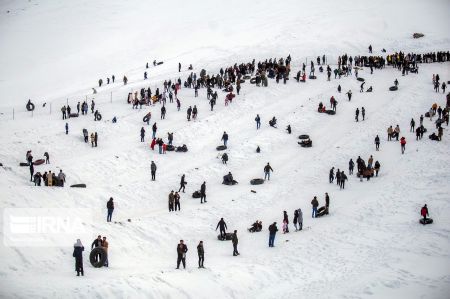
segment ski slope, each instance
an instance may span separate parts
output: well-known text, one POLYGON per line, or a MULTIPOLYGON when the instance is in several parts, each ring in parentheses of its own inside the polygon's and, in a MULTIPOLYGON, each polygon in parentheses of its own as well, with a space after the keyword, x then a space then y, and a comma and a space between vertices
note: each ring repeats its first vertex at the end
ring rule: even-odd
MULTIPOLYGON (((448 1, 395 1, 303 1, 205 2, 149 2, 135 1, 62 2, 50 1, 5 1, 0 4, 0 114, 0 184, 2 208, 85 208, 92 212, 92 220, 85 224, 92 236, 83 240, 85 277, 75 277, 72 253, 74 240, 60 246, 38 247, 13 247, 0 244, 0 298, 211 298, 447 298, 450 288, 449 130, 445 125, 442 143, 429 140, 427 135, 436 129, 429 119, 423 120, 428 132, 420 142, 408 131, 411 118, 418 120, 434 102, 445 107, 445 94, 433 92, 431 77, 438 72, 443 82, 450 80, 449 63, 420 65, 419 74, 404 75, 389 66, 382 70, 363 69, 359 73, 375 91, 371 93, 358 93, 360 83, 352 76, 326 82, 326 73, 318 74, 318 79, 301 85, 291 78, 286 85, 270 80, 267 89, 244 83, 240 94, 228 107, 224 106, 225 93, 219 90, 219 101, 211 112, 204 88, 195 99, 193 89, 180 89, 181 111, 177 112, 175 103, 167 103, 166 120, 159 120, 160 104, 134 111, 126 102, 127 94, 143 87, 161 88, 163 80, 188 77, 187 66, 192 63, 197 74, 203 68, 212 74, 235 63, 292 55, 292 75, 301 68, 301 64, 324 54, 333 66, 340 54, 366 55, 370 43, 376 55, 402 50, 420 52, 450 49, 448 1), (67 184, 86 183, 87 189, 34 187, 30 181, 28 168, 18 166, 30 148, 36 160, 49 151, 51 165, 36 166, 36 171, 65 171, 67 184), (365 160, 371 155, 381 163, 380 177, 362 181, 351 175, 344 191, 327 181, 330 167, 348 170, 348 159, 360 156, 365 160), (150 110, 158 126, 157 136, 167 139, 167 132, 174 132, 174 145, 186 144, 189 152, 160 155, 149 148, 151 128, 141 121, 150 110), (92 114, 68 120, 70 133, 66 136, 59 108, 68 101, 72 109, 86 98, 95 100, 103 119, 95 123, 92 114), (98 234, 109 237, 109 268, 95 269, 88 264, 88 247, 98 234), (232 243, 217 241, 216 223, 223 216, 230 231, 238 229, 240 257, 232 257, 232 243), (292 222, 294 208, 304 210, 303 232, 280 233, 284 209, 292 222), (167 196, 171 190, 178 190, 180 177, 184 173, 188 182, 185 194, 181 194, 181 212, 167 213, 167 196), (316 195, 322 207, 326 191, 331 197, 330 216, 311 220, 311 199, 316 195), (407 140, 406 153, 401 155, 399 142, 387 141, 386 128, 398 124, 407 140), (188 245, 187 270, 176 270, 176 246, 181 238, 188 245), (224 130, 229 134, 228 164, 223 166, 216 148, 224 130), (263 176, 263 166, 269 161, 274 170, 269 183, 251 187, 249 180, 263 176), (332 94, 338 101, 336 116, 316 113, 320 100, 328 107, 332 94), (427 202, 434 224, 424 227, 418 223, 420 208, 427 202), (82 141, 82 128, 100 134, 97 149, 82 141), (190 196, 204 180, 207 185, 207 205, 190 196), (279 229, 274 248, 268 248, 268 225, 277 220, 279 229), (196 245, 204 240, 206 269, 197 269, 196 245), (106 202, 112 195, 116 205, 112 223, 106 223, 106 202), (302 149, 297 143, 299 134, 310 134, 314 147, 302 149), (186 122, 186 108, 197 104, 199 113, 197 121, 186 122), (165 64, 148 69, 149 80, 143 81, 144 63, 157 59, 165 64), (251 234, 245 230, 257 219, 263 222, 263 232, 251 234), (117 82, 97 89, 97 79, 115 75, 117 82), (239 184, 234 186, 221 185, 222 177, 230 171, 239 184), (366 121, 354 122, 354 110, 366 108, 366 121), (158 166, 156 182, 150 181, 150 163, 153 159, 158 166), (24 108, 29 97, 37 106, 32 116, 24 108), (376 153, 373 139, 379 133, 382 149, 376 153), (267 121, 274 116, 278 119, 278 129, 270 128, 267 121), (401 84, 397 92, 388 91, 396 77, 401 84), (262 128, 257 131, 254 119, 257 113, 262 117, 262 128), (146 143, 140 143, 140 127, 146 128, 146 143), (412 32, 425 32, 425 38, 413 40, 412 32), (344 92, 353 90, 352 102, 348 101, 344 92), (284 129, 289 123, 294 130, 290 136, 284 129), (129 77, 128 86, 121 83, 122 75, 129 77), (178 74, 178 62, 182 62, 183 70, 178 74), (336 90, 338 83, 343 87, 340 95, 336 90), (110 121, 115 115, 119 121, 115 124, 110 121), (254 153, 259 144, 262 153, 254 153), (92 95, 92 86, 99 92, 92 95)), ((5 214, 1 212, 2 237, 5 241, 5 214)))

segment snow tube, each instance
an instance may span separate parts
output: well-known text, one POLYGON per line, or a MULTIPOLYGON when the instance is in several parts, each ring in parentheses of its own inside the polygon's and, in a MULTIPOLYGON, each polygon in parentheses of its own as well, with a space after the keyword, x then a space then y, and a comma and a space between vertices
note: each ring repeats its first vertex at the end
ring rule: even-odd
POLYGON ((257 179, 252 179, 250 182, 251 185, 260 185, 264 183, 264 180, 260 178, 255 178, 257 179))
POLYGON ((188 150, 186 146, 184 145, 182 146, 176 147, 175 151, 178 152, 187 152, 188 150))
POLYGON ((225 238, 222 238, 220 234, 217 236, 218 240, 223 241, 227 241, 232 240, 232 233, 226 233, 225 236, 225 238))
POLYGON ((70 118, 77 117, 80 115, 77 113, 73 113, 69 114, 69 116, 70 118))
POLYGON ((160 65, 163 64, 163 61, 159 62, 158 61, 156 65, 160 65))
POLYGON ((317 79, 317 77, 312 75, 311 76, 310 74, 309 79, 317 79))
POLYGON ((240 79, 240 83, 245 83, 245 80, 244 79, 240 79))
POLYGON ((148 113, 148 114, 144 116, 143 121, 144 122, 145 122, 149 121, 151 113, 148 113))
POLYGON ((256 84, 256 78, 251 78, 250 81, 251 84, 256 84))
POLYGON ((251 76, 247 75, 243 76, 243 79, 251 79, 251 76))
POLYGON ((44 159, 39 159, 33 162, 34 165, 40 165, 46 162, 45 161, 44 159))
POLYGON ((359 78, 358 76, 357 81, 363 82, 366 80, 364 78, 360 77, 359 78))
POLYGON ((167 145, 166 150, 169 151, 174 151, 175 149, 176 148, 172 145, 167 145))
POLYGON ((96 118, 97 121, 100 121, 102 119, 102 115, 99 113, 97 113, 96 118))
POLYGON ((35 109, 35 105, 34 104, 30 102, 31 103, 27 103, 26 108, 28 111, 33 111, 35 109))
POLYGON ((19 166, 29 166, 29 164, 24 162, 20 162, 19 166))
POLYGON ((297 143, 302 147, 303 147, 307 148, 312 147, 312 141, 310 140, 306 141, 308 140, 305 140, 297 143))
POLYGON ((331 110, 326 110, 325 113, 330 115, 334 115, 337 113, 335 111, 331 110))
POLYGON ((225 181, 223 181, 222 184, 232 186, 230 185, 235 185, 239 183, 235 180, 231 181, 233 182, 225 181))
POLYGON ((427 112, 423 115, 426 117, 430 117, 430 113, 428 112, 427 112))
POLYGON ((302 135, 301 135, 297 138, 302 139, 309 139, 309 135, 304 134, 302 135))
POLYGON ((398 87, 396 86, 392 86, 388 89, 391 91, 395 91, 398 90, 398 87))
POLYGON ((100 268, 103 267, 107 259, 107 253, 103 247, 95 247, 90 253, 89 259, 92 266, 96 268, 100 268))
POLYGON ((433 223, 433 219, 429 218, 428 217, 425 221, 423 218, 419 220, 420 223, 424 225, 433 223))
POLYGON ((223 145, 219 146, 217 146, 216 149, 218 151, 226 150, 227 148, 227 146, 223 145))
POLYGON ((201 195, 200 191, 195 191, 192 195, 193 198, 200 198, 201 196, 201 195))
POLYGON ((317 217, 321 217, 327 214, 327 210, 326 210, 325 206, 321 207, 317 210, 316 218, 317 217))
POLYGON ((429 139, 436 141, 440 141, 439 140, 438 136, 434 133, 430 135, 429 134, 429 139))
POLYGON ((86 188, 86 184, 75 184, 73 185, 69 186, 72 188, 86 188))

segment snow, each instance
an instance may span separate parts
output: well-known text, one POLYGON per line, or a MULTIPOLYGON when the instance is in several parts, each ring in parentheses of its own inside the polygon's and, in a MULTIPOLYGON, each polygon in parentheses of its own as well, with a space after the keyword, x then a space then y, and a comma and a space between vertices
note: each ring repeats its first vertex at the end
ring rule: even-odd
MULTIPOLYGON (((340 54, 365 55, 370 43, 378 56, 381 50, 422 52, 449 49, 448 1, 344 1, 251 1, 151 2, 153 1, 5 1, 0 4, 0 145, 1 208, 86 208, 94 215, 85 227, 93 233, 84 239, 85 278, 74 277, 72 252, 75 239, 64 246, 36 247, 13 247, 0 244, 0 297, 76 298, 211 298, 426 298, 447 298, 450 290, 450 270, 449 135, 446 125, 442 142, 430 141, 427 132, 420 142, 409 131, 410 118, 417 120, 435 102, 444 107, 446 94, 433 92, 431 77, 438 72, 444 82, 450 79, 449 63, 420 65, 419 74, 404 75, 389 67, 370 75, 368 68, 359 72, 375 90, 373 93, 358 93, 360 83, 352 76, 326 82, 326 74, 318 74, 317 80, 299 84, 292 79, 285 85, 270 80, 267 89, 245 83, 233 103, 224 107, 224 93, 219 91, 218 104, 211 113, 204 88, 195 99, 193 89, 180 89, 181 111, 177 113, 175 104, 167 104, 166 120, 159 120, 159 105, 134 110, 125 102, 128 92, 150 86, 153 92, 166 79, 186 78, 189 63, 197 73, 203 68, 214 74, 221 68, 235 63, 291 55, 294 75, 304 62, 324 53, 333 65, 340 54), (36 171, 65 171, 68 185, 85 182, 87 189, 35 187, 30 185, 28 167, 17 167, 30 148, 37 159, 47 150, 50 154, 51 166, 36 166, 36 171), (379 177, 363 182, 351 175, 344 191, 328 183, 328 171, 332 167, 348 170, 348 160, 359 156, 366 160, 371 155, 382 164, 379 177), (187 144, 189 152, 159 155, 148 148, 152 128, 141 121, 149 110, 158 125, 158 135, 166 140, 167 132, 174 132, 175 145, 187 144), (59 108, 68 101, 72 108, 87 97, 95 100, 103 119, 94 123, 92 114, 68 120, 70 133, 66 136, 59 108), (296 208, 303 208, 304 232, 277 233, 275 248, 268 248, 268 225, 277 220, 280 229, 284 210, 288 211, 291 223, 296 208), (109 237, 110 268, 94 269, 88 263, 88 247, 98 234, 109 237), (232 257, 232 243, 217 241, 215 226, 223 216, 230 231, 238 229, 240 257, 232 257), (167 195, 178 186, 183 172, 188 182, 185 194, 181 194, 181 212, 167 213, 167 195), (330 216, 311 220, 310 200, 316 195, 323 206, 325 191, 331 196, 330 216), (398 124, 407 140, 406 153, 401 155, 399 142, 385 140, 387 126, 398 124), (176 270, 176 244, 182 238, 188 245, 187 270, 176 270), (229 134, 228 165, 223 165, 216 149, 224 130, 229 134), (270 182, 255 187, 248 184, 252 178, 263 177, 263 166, 269 161, 274 170, 270 182), (315 113, 320 100, 327 106, 332 95, 338 100, 336 116, 315 113), (427 202, 434 224, 424 227, 418 223, 419 209, 427 202), (82 141, 82 129, 99 133, 99 146, 93 149, 82 141), (205 245, 205 270, 197 269, 196 246, 201 239, 205 245), (207 185, 207 205, 190 196, 205 180, 207 185), (111 195, 116 205, 112 223, 106 223, 106 202, 111 195), (187 122, 185 111, 190 104, 199 107, 198 121, 187 122), (299 134, 310 134, 314 147, 302 149, 297 143, 299 134), (143 81, 144 64, 155 59, 165 64, 149 68, 149 80, 143 81), (257 219, 263 221, 263 232, 251 234, 245 230, 257 219), (240 184, 231 187, 220 184, 229 170, 240 184), (97 80, 115 74, 117 83, 98 88, 97 80), (367 120, 354 123, 354 110, 365 106, 367 120), (335 91, 338 84, 353 91, 352 101, 335 91), (156 182, 150 181, 150 163, 153 159, 158 166, 156 182), (23 109, 29 97, 37 104, 33 115, 23 109), (382 149, 376 153, 373 139, 379 133, 382 149), (387 90, 397 77, 400 83, 397 93, 387 90), (276 115, 279 129, 270 128, 267 121, 276 115), (262 129, 257 131, 254 119, 258 112, 262 119, 262 129), (146 128, 146 143, 139 142, 140 127, 146 128), (422 39, 412 39, 414 31, 426 34, 422 39), (289 123, 294 131, 290 136, 283 130, 289 123), (126 74, 130 84, 122 86, 121 77, 126 74), (114 115, 119 119, 115 125, 110 122, 114 115), (178 62, 182 63, 183 71, 178 74, 178 62), (96 87, 98 94, 92 95, 91 87, 96 87), (254 153, 258 144, 263 152, 254 153)), ((433 122, 426 118, 423 123, 430 133, 435 131, 433 122)), ((6 220, 2 212, 1 220, 3 240, 6 220)))

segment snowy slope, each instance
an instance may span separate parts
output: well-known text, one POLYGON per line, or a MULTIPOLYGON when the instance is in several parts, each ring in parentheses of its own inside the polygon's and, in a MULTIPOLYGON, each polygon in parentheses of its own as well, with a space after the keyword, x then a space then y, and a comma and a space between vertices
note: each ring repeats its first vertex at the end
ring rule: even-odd
MULTIPOLYGON (((77 2, 14 2, 2 2, 1 35, 1 75, 0 162, 7 167, 0 169, 1 207, 6 208, 89 208, 93 214, 91 239, 82 240, 87 248, 97 234, 107 235, 110 243, 110 269, 94 269, 88 263, 85 251, 85 278, 74 277, 72 243, 59 247, 10 247, 0 244, 0 297, 155 298, 254 298, 446 298, 450 290, 449 187, 450 168, 448 154, 450 133, 445 128, 443 142, 437 143, 425 138, 417 143, 408 131, 411 116, 417 120, 435 102, 444 105, 445 96, 432 91, 431 76, 437 72, 445 82, 450 78, 449 63, 421 65, 419 75, 403 76, 389 67, 372 75, 365 69, 359 73, 375 88, 372 94, 358 94, 359 84, 353 76, 327 82, 324 73, 315 81, 300 85, 291 79, 286 86, 270 80, 268 88, 259 88, 244 82, 241 94, 228 108, 223 105, 224 94, 220 91, 218 105, 211 113, 204 89, 196 99, 191 89, 181 89, 182 110, 177 113, 175 104, 168 104, 166 120, 158 121, 160 105, 135 111, 125 103, 127 93, 151 85, 153 91, 165 79, 186 78, 187 72, 177 73, 178 61, 216 73, 222 67, 257 58, 294 56, 292 66, 295 74, 306 58, 325 54, 333 64, 341 53, 364 54, 369 43, 376 49, 425 51, 450 48, 450 40, 446 34, 448 1, 437 1, 432 5, 421 1, 379 2, 310 2, 288 1, 283 5, 268 1, 189 4, 144 3, 139 1, 77 2), (69 184, 83 182, 89 185, 85 190, 33 187, 28 181, 28 169, 17 167, 29 148, 38 157, 48 150, 51 155, 52 167, 38 166, 38 171, 64 169, 69 184), (100 77, 109 76, 113 71, 119 79, 125 73, 131 81, 125 88, 119 83, 99 89, 95 99, 104 121, 94 123, 92 115, 69 120, 70 132, 66 137, 59 110, 68 97, 72 108, 87 95, 100 77), (365 160, 371 155, 382 164, 379 178, 363 183, 351 175, 345 191, 328 183, 328 170, 333 166, 347 170, 348 160, 359 155, 365 160), (187 144, 190 152, 159 155, 139 140, 139 130, 144 124, 148 141, 151 130, 141 120, 149 110, 158 123, 158 135, 165 138, 167 132, 175 132, 174 144, 187 144), (274 248, 267 248, 267 226, 274 221, 281 223, 283 210, 288 211, 291 222, 295 208, 304 210, 304 231, 286 235, 278 234, 274 248), (231 243, 216 241, 215 224, 223 216, 230 230, 238 229, 240 257, 233 257, 231 243), (181 199, 182 211, 168 214, 167 194, 177 187, 184 172, 189 183, 181 199), (331 195, 331 214, 320 219, 310 219, 310 201, 316 194, 323 205, 325 191, 331 195), (398 142, 386 142, 386 128, 398 124, 408 141, 406 154, 402 156, 398 142), (187 271, 175 271, 176 243, 183 238, 188 245, 187 271), (215 149, 224 130, 229 133, 229 163, 224 167, 215 149), (335 117, 315 113, 319 100, 327 105, 332 94, 339 102, 335 117), (271 181, 261 186, 250 186, 250 179, 263 176, 262 169, 268 161, 274 169, 271 181), (426 228, 418 224, 418 210, 427 202, 435 224, 426 228), (37 103, 51 101, 53 109, 38 107, 33 116, 21 111, 29 96, 37 103), (195 248, 199 240, 205 241, 206 270, 197 270, 195 248), (94 149, 82 141, 82 128, 99 132, 99 147, 94 149), (189 195, 207 181, 208 204, 202 205, 189 195), (112 195, 117 205, 112 219, 121 223, 105 223, 105 203, 112 195), (142 80, 145 62, 164 60, 164 65, 151 69, 148 83, 142 80), (184 111, 190 104, 199 107, 199 120, 188 123, 184 111), (311 136, 314 146, 308 149, 298 147, 296 136, 305 133, 311 136), (264 221, 263 233, 249 234, 245 229, 256 219, 264 221), (230 170, 239 184, 232 187, 221 185, 222 178, 230 170), (366 107, 367 121, 354 123, 354 109, 366 107), (355 93, 351 102, 336 92, 337 83, 355 93), (158 164, 157 181, 151 183, 149 167, 151 159, 158 164), (377 133, 382 138, 381 151, 375 153, 373 139, 377 133), (262 129, 256 132, 254 119, 257 112, 262 116, 262 129), (401 83, 397 93, 387 91, 396 77, 401 83), (410 34, 420 30, 427 35, 423 40, 413 40, 410 34), (279 121, 279 129, 269 128, 268 121, 274 115, 279 121), (398 20, 398 9, 407 9, 408 18, 398 20), (294 133, 290 136, 283 130, 289 123, 294 133), (117 125, 110 122, 113 116, 119 117, 117 125), (9 112, 16 106, 15 121, 9 112), (263 151, 258 155, 254 152, 258 144, 263 151), (33 44, 33 51, 27 49, 23 44, 33 44), (426 8, 431 17, 421 16, 426 8)), ((425 125, 432 132, 434 125, 426 118, 425 125)))

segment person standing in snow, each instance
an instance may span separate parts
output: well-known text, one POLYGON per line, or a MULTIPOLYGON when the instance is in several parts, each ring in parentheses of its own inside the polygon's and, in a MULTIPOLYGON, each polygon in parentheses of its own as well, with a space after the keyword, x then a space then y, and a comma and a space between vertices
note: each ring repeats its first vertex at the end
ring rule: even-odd
POLYGON ((174 196, 175 206, 175 211, 181 211, 180 202, 180 196, 178 192, 175 192, 174 196))
POLYGON ((98 144, 98 134, 99 133, 95 132, 94 137, 94 144, 96 148, 98 144))
POLYGON ((266 177, 269 181, 270 179, 270 171, 274 172, 273 171, 273 170, 268 162, 267 164, 264 168, 264 171, 265 175, 264 180, 266 180, 266 177))
POLYGON ((259 114, 257 114, 256 118, 255 118, 257 130, 260 129, 261 124, 261 120, 259 114))
POLYGON ((30 165, 30 178, 31 176, 30 181, 33 181, 34 171, 34 165, 32 162, 30 165))
POLYGON ((145 132, 144 126, 143 128, 142 126, 140 132, 141 142, 144 142, 145 132))
POLYGON ((226 237, 226 232, 227 226, 223 218, 221 218, 221 219, 218 223, 216 227, 216 232, 219 227, 220 229, 220 237, 223 241, 226 237))
POLYGON ((362 118, 363 122, 365 119, 365 109, 363 106, 361 110, 363 120, 362 118))
POLYGON ((203 241, 200 241, 197 247, 198 255, 199 261, 198 259, 199 268, 204 268, 204 250, 203 241))
POLYGON ((165 119, 166 109, 164 105, 161 107, 161 120, 164 119, 165 119))
POLYGON ((156 173, 157 167, 155 163, 153 162, 155 161, 151 161, 151 180, 154 181, 155 181, 156 177, 156 173))
POLYGON ((297 222, 298 224, 298 210, 295 210, 294 213, 293 223, 295 228, 295 231, 298 231, 297 222))
POLYGON ((354 163, 352 159, 350 159, 349 164, 349 174, 352 175, 353 173, 354 167, 354 163))
POLYGON ((183 193, 185 193, 185 185, 187 184, 185 180, 185 174, 183 174, 181 178, 179 191, 177 192, 180 192, 182 190, 183 193))
POLYGON ((201 205, 204 201, 205 203, 207 202, 206 199, 206 183, 205 180, 201 186, 200 191, 201 198, 200 196, 201 201, 201 205))
POLYGON ((357 108, 355 112, 355 121, 358 122, 359 120, 359 108, 357 108))
POLYGON ((350 100, 351 102, 352 93, 350 89, 346 94, 347 94, 349 102, 350 100))
POLYGON ((268 229, 269 231, 269 247, 274 247, 274 242, 276 234, 276 233, 278 230, 277 226, 275 225, 277 224, 275 221, 274 223, 270 225, 268 229))
POLYGON ((152 139, 155 139, 157 130, 157 126, 156 122, 155 122, 152 127, 152 139))
POLYGON ((198 110, 195 104, 194 107, 192 110, 192 116, 193 120, 196 120, 198 112, 198 110))
POLYGON ((111 196, 109 200, 107 203, 107 222, 111 222, 112 218, 112 216, 114 209, 114 204, 113 199, 111 196))
POLYGON ((424 226, 426 223, 426 217, 429 216, 427 205, 426 203, 421 209, 421 216, 422 216, 424 221, 423 222, 424 226))
POLYGON ((376 146, 376 151, 379 151, 380 141, 380 139, 378 135, 376 135, 374 142, 376 146))
POLYGON ((415 130, 415 122, 413 118, 412 117, 410 124, 410 132, 414 132, 415 130))
POLYGON ((77 239, 77 241, 74 245, 73 257, 75 258, 75 271, 77 272, 77 276, 80 276, 80 272, 83 277, 84 275, 83 263, 83 259, 82 252, 84 251, 84 247, 80 239, 77 239))
POLYGON ((286 211, 284 211, 283 214, 283 233, 289 233, 289 232, 288 223, 289 225, 288 215, 286 211))
POLYGON ((109 261, 108 252, 109 244, 107 240, 105 239, 107 239, 104 235, 102 242, 102 246, 106 253, 106 259, 104 265, 105 267, 109 267, 109 261))
POLYGON ((378 172, 379 172, 381 166, 379 162, 380 161, 376 161, 374 165, 375 174, 376 178, 378 176, 378 172))
POLYGON ((187 110, 187 120, 190 121, 192 112, 192 108, 190 105, 189 108, 187 110))
POLYGON ((345 182, 348 178, 347 177, 344 173, 344 171, 342 171, 341 174, 340 185, 340 189, 345 189, 345 182))
POLYGON ((329 208, 330 200, 328 193, 326 191, 325 196, 325 204, 326 212, 325 212, 328 216, 329 212, 329 208))
POLYGON ((58 183, 60 187, 64 187, 64 185, 66 180, 66 176, 65 175, 62 171, 62 169, 60 169, 60 171, 57 178, 58 178, 58 183))
POLYGON ((175 191, 172 190, 169 195, 168 198, 169 212, 175 211, 174 210, 174 203, 175 197, 173 192, 175 191))
POLYGON ((238 241, 237 230, 234 230, 234 232, 232 236, 233 252, 233 256, 237 256, 241 254, 237 251, 238 241))
POLYGON ((329 172, 329 183, 333 183, 334 179, 334 167, 332 167, 329 172))
POLYGON ((227 146, 228 136, 228 134, 224 131, 223 135, 221 139, 222 141, 223 139, 224 145, 225 146, 227 146))
POLYGON ((401 151, 403 155, 405 151, 406 142, 406 138, 405 137, 401 137, 400 143, 401 145, 401 151))
POLYGON ((69 126, 67 122, 65 125, 65 130, 67 136, 69 130, 69 126))
POLYGON ((180 240, 180 242, 177 246, 177 268, 175 269, 179 269, 180 263, 182 262, 184 270, 186 267, 186 254, 188 250, 187 246, 185 245, 183 240, 180 240))
POLYGON ((91 143, 92 147, 94 147, 94 143, 95 139, 94 133, 91 133, 90 138, 91 139, 91 143))
POLYGON ((312 218, 316 218, 317 212, 317 208, 319 204, 316 196, 315 195, 312 201, 311 200, 312 210, 312 218))
POLYGON ((50 164, 49 157, 49 156, 48 152, 45 152, 44 154, 45 160, 45 164, 50 164))
POLYGON ((301 208, 300 208, 297 210, 298 214, 298 218, 297 220, 298 224, 299 228, 298 226, 298 231, 302 230, 303 222, 303 214, 301 208))

